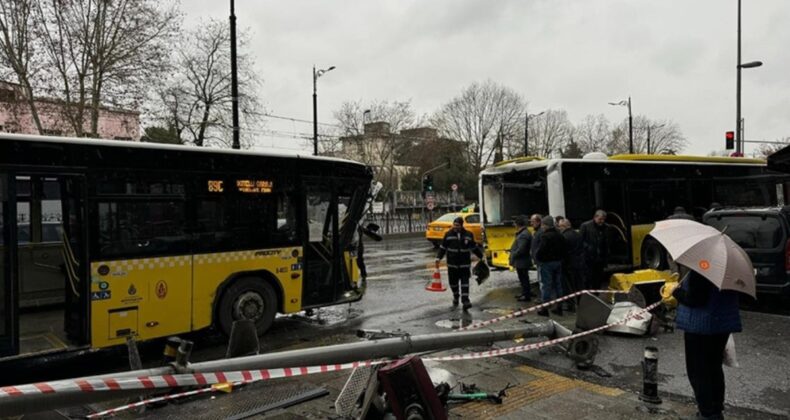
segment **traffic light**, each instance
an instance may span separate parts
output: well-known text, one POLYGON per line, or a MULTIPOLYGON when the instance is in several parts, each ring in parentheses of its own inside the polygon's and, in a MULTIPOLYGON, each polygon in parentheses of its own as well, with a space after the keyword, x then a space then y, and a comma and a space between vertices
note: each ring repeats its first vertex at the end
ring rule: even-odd
POLYGON ((428 174, 423 177, 422 183, 423 181, 423 192, 429 192, 433 191, 433 180, 432 175, 428 174))
POLYGON ((726 145, 725 148, 729 150, 730 149, 734 149, 734 141, 735 137, 734 135, 734 131, 727 131, 725 134, 726 145))

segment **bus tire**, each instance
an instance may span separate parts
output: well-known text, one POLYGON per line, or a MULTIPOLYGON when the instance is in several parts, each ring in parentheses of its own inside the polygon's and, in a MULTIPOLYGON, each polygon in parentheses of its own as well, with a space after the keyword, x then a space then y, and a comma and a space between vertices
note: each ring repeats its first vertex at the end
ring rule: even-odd
POLYGON ((277 298, 274 290, 268 282, 258 277, 241 277, 232 282, 225 290, 219 303, 217 320, 219 328, 225 335, 229 336, 234 321, 241 319, 251 319, 255 322, 257 334, 262 335, 272 326, 277 310, 277 298))
POLYGON ((647 237, 643 242, 641 249, 641 259, 643 268, 659 270, 666 270, 669 266, 667 254, 666 250, 658 241, 651 237, 647 237))

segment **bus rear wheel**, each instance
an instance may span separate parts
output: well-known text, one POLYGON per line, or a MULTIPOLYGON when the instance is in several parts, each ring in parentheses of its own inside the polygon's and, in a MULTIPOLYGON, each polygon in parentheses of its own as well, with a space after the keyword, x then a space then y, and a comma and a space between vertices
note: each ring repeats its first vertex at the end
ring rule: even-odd
POLYGON ((277 310, 277 298, 271 285, 263 279, 254 277, 244 277, 236 280, 226 289, 219 303, 218 312, 218 321, 219 327, 224 334, 230 335, 233 323, 237 320, 248 319, 254 321, 258 336, 263 334, 272 326, 277 310))
POLYGON ((669 266, 666 249, 657 241, 651 237, 646 237, 642 245, 641 253, 642 267, 645 268, 659 270, 666 270, 669 266))

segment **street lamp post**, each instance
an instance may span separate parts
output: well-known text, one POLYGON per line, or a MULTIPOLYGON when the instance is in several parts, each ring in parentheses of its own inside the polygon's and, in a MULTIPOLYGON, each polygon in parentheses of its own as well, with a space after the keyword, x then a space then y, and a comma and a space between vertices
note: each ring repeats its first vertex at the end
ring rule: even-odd
POLYGON ((524 156, 528 156, 528 139, 529 133, 528 131, 529 119, 543 115, 546 111, 543 111, 537 114, 530 114, 526 113, 525 118, 525 135, 524 148, 525 146, 524 156))
POLYGON ((240 149, 240 139, 238 99, 237 61, 236 42, 236 27, 235 4, 234 0, 230 0, 230 26, 231 80, 232 112, 233 135, 232 140, 232 149, 240 149))
POLYGON ((328 72, 336 68, 332 66, 326 69, 322 69, 316 70, 315 66, 313 66, 313 131, 314 151, 314 155, 318 155, 318 133, 317 110, 317 81, 319 77, 328 72))
POLYGON ((746 63, 741 63, 741 0, 737 0, 737 59, 736 82, 736 114, 735 141, 736 153, 740 156, 743 152, 743 139, 741 131, 741 69, 758 67, 764 64, 760 61, 754 61, 746 63))
POLYGON ((633 133, 631 103, 631 97, 629 96, 627 100, 622 100, 618 102, 609 102, 609 105, 618 106, 627 106, 628 110, 629 130, 629 153, 632 154, 634 153, 633 142, 633 133))

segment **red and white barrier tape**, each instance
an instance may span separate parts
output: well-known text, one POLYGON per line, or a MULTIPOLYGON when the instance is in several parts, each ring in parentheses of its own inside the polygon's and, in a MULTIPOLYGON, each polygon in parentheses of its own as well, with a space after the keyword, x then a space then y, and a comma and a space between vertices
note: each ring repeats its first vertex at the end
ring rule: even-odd
POLYGON ((510 347, 502 349, 490 350, 482 352, 477 352, 458 355, 443 356, 430 358, 423 358, 423 360, 438 361, 468 360, 493 357, 535 350, 558 344, 564 342, 573 340, 605 330, 614 326, 621 325, 632 319, 637 318, 661 305, 663 301, 658 301, 638 311, 629 313, 626 317, 619 321, 611 323, 575 334, 550 340, 518 346, 510 347))
POLYGON ((478 328, 493 324, 504 320, 518 317, 530 312, 536 311, 578 296, 585 294, 601 293, 624 294, 630 293, 628 291, 612 290, 582 290, 553 300, 513 312, 509 314, 463 327, 456 330, 457 331, 464 331, 478 328))
POLYGON ((175 374, 154 376, 143 376, 134 378, 65 380, 14 386, 0 387, 0 400, 26 395, 43 394, 70 391, 95 392, 101 392, 123 390, 159 389, 192 386, 203 386, 224 383, 247 382, 299 376, 311 374, 338 371, 376 364, 385 362, 373 360, 340 364, 290 368, 283 368, 206 373, 175 374))
MULTIPOLYGON (((145 406, 150 404, 154 404, 160 402, 173 400, 181 398, 220 391, 218 387, 213 386, 203 388, 151 398, 95 413, 87 415, 86 418, 89 419, 97 418, 114 415, 124 411, 145 406)), ((234 387, 242 384, 240 383, 229 384, 234 387)))

